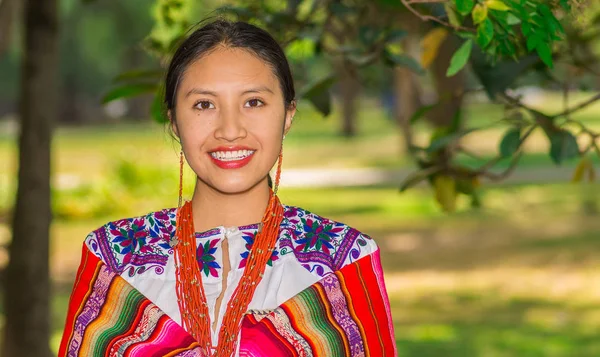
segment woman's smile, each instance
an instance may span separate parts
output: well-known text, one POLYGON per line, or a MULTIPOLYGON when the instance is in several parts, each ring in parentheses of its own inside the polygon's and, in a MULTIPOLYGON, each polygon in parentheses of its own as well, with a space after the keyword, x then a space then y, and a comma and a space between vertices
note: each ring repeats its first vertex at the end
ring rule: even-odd
POLYGON ((233 169, 240 168, 248 164, 251 160, 256 150, 243 146, 230 146, 228 147, 219 147, 209 152, 209 154, 214 164, 221 168, 226 169, 233 169))

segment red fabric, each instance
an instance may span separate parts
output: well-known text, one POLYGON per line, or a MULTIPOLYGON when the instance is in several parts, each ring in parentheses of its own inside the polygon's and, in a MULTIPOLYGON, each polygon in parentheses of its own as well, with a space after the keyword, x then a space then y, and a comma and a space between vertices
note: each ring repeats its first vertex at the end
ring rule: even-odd
MULTIPOLYGON (((289 342, 281 338, 279 334, 276 332, 275 328, 269 319, 263 319, 259 321, 252 315, 246 315, 243 320, 242 325, 244 342, 247 346, 251 346, 250 350, 257 351, 261 351, 261 355, 253 354, 253 356, 294 356, 295 350, 289 342), (277 338, 276 340, 269 338, 264 338, 264 336, 268 336, 277 338)), ((241 350, 240 357, 251 357, 250 355, 241 350)))
POLYGON ((96 256, 90 252, 86 245, 84 243, 82 250, 81 262, 77 272, 73 290, 71 295, 66 319, 65 328, 59 349, 58 357, 66 356, 67 345, 70 340, 74 327, 74 320, 82 307, 82 303, 90 293, 93 287, 93 282, 102 264, 101 260, 96 256))

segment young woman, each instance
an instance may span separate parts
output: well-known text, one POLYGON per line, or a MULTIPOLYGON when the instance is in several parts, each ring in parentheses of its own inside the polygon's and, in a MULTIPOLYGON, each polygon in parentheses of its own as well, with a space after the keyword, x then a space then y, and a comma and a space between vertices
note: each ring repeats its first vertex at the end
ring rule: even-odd
POLYGON ((267 32, 246 23, 217 20, 193 32, 176 51, 166 75, 165 100, 172 128, 182 147, 180 166, 183 171, 184 157, 198 177, 192 199, 182 204, 180 188, 179 208, 166 209, 139 217, 110 222, 89 234, 84 243, 82 256, 71 298, 59 356, 327 356, 396 356, 393 326, 377 246, 370 237, 344 224, 317 215, 301 208, 282 204, 277 197, 284 138, 291 126, 296 109, 295 92, 289 65, 282 50, 267 32), (273 185, 268 173, 277 160, 278 164, 273 185))

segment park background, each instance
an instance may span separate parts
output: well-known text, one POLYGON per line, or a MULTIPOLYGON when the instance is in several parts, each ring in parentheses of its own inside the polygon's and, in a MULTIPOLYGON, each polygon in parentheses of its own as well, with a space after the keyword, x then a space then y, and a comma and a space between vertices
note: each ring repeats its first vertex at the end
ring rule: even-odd
MULTIPOLYGON (((389 1, 274 1, 61 0, 56 3, 58 30, 56 86, 42 89, 57 102, 51 156, 50 296, 49 349, 56 354, 84 236, 106 222, 177 205, 178 148, 155 107, 156 85, 167 48, 193 22, 219 14, 252 20, 270 30, 286 43, 300 95, 298 114, 285 142, 280 194, 282 201, 348 224, 372 236, 380 246, 400 356, 600 356, 600 303, 600 190, 594 181, 599 165, 600 104, 595 104, 600 87, 600 67, 596 59, 600 44, 600 7, 593 1, 533 1, 533 12, 548 8, 557 21, 529 12, 538 40, 505 14, 520 19, 519 1, 389 1), (502 50, 501 30, 508 25, 518 29, 505 40, 514 44, 502 50), (485 68, 475 51, 489 53, 485 63, 497 62, 485 68), (321 26, 319 35, 303 33, 321 26), (556 34, 543 29, 545 22, 556 34)), ((26 1, 0 0, 0 280, 4 293, 13 286, 7 276, 18 182, 20 121, 23 108, 47 105, 44 96, 20 98, 26 31, 26 1)), ((192 194, 193 175, 188 168, 184 181, 186 196, 192 194)), ((21 221, 36 221, 40 211, 22 212, 21 221)), ((0 312, 8 312, 4 298, 0 312)), ((27 356, 48 355, 37 351, 27 356)))

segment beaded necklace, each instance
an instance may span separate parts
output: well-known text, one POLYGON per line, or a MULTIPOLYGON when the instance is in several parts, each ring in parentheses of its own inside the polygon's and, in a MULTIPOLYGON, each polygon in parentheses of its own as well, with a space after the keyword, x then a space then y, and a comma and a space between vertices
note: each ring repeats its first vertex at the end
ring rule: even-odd
POLYGON ((281 158, 280 154, 275 183, 275 191, 270 190, 268 205, 259 227, 254 243, 249 253, 248 260, 240 281, 233 293, 227 305, 222 324, 218 334, 219 345, 213 355, 212 352, 211 330, 208 306, 203 285, 199 266, 196 259, 196 244, 191 201, 187 201, 178 210, 175 236, 172 242, 176 269, 176 290, 182 325, 198 342, 204 357, 231 357, 235 351, 242 318, 247 310, 254 293, 263 276, 268 261, 272 256, 279 234, 279 228, 284 214, 284 210, 276 194, 280 176, 281 158))

